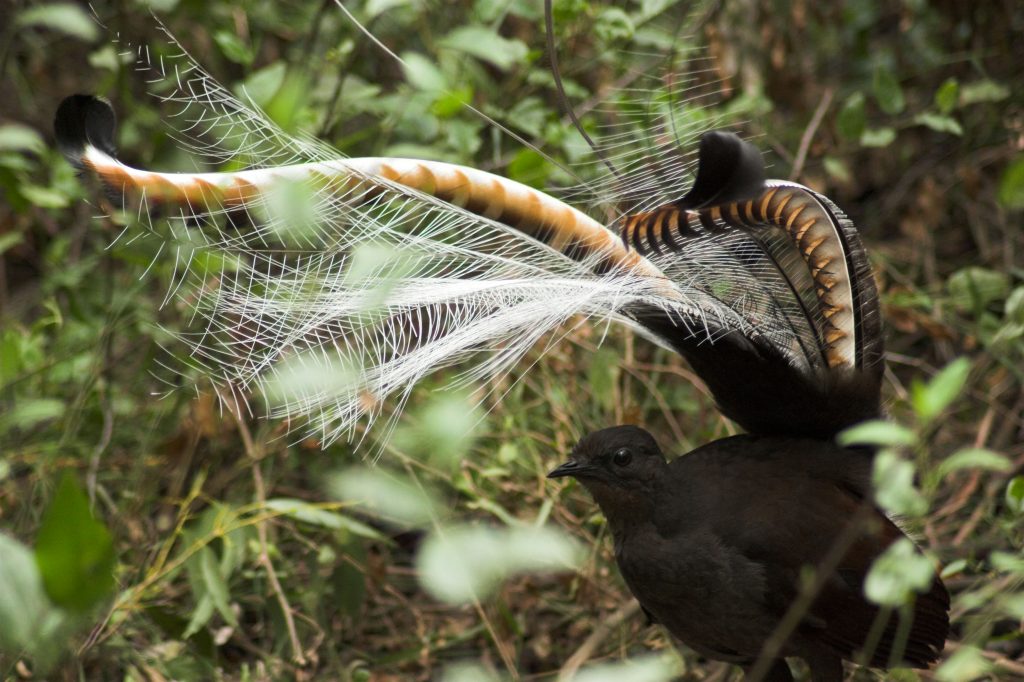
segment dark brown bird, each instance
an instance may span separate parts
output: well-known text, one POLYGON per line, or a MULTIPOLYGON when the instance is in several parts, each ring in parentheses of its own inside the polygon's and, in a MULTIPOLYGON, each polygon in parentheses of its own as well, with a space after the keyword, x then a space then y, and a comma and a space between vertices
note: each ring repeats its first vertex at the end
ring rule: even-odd
MULTIPOLYGON (((589 490, 604 514, 613 533, 616 559, 626 583, 652 621, 663 624, 678 639, 704 656, 737 664, 749 670, 799 594, 805 569, 821 569, 838 541, 849 547, 837 553, 823 585, 764 678, 773 682, 793 679, 783 657, 800 656, 809 664, 814 682, 837 682, 843 679, 842 661, 863 650, 880 610, 863 596, 863 582, 873 560, 904 533, 870 502, 871 454, 809 439, 742 435, 715 441, 668 463, 650 433, 631 425, 595 431, 578 442, 569 460, 551 472, 550 477, 573 476, 589 490)), ((937 576, 928 592, 917 597, 907 641, 898 652, 898 617, 891 616, 866 659, 871 666, 888 667, 895 654, 902 663, 925 668, 941 654, 948 629, 949 596, 937 576)))

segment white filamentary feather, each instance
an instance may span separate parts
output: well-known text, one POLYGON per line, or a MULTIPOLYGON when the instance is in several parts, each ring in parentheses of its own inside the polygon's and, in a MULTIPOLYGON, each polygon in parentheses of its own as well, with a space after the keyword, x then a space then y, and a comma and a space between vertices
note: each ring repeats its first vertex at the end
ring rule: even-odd
MULTIPOLYGON (((315 139, 286 134, 261 113, 220 86, 184 52, 149 62, 149 51, 139 49, 134 54, 162 85, 161 100, 178 105, 176 140, 197 156, 245 164, 261 190, 246 197, 243 208, 252 220, 247 229, 233 229, 232 208, 218 201, 192 200, 153 225, 149 209, 161 204, 160 195, 143 193, 134 212, 151 227, 143 236, 166 241, 155 259, 174 252, 174 279, 168 295, 192 310, 193 325, 171 332, 190 349, 188 362, 236 397, 260 392, 270 397, 270 414, 305 425, 326 443, 351 434, 358 423, 380 415, 385 399, 403 405, 414 385, 431 371, 455 365, 462 367, 452 385, 504 372, 547 335, 574 319, 635 324, 628 313, 640 307, 670 312, 693 338, 712 342, 717 329, 737 330, 748 336, 772 335, 775 348, 792 349, 792 364, 806 366, 797 337, 805 333, 788 322, 786 307, 750 260, 750 238, 738 233, 697 240, 683 252, 641 259, 645 268, 595 274, 596 257, 576 260, 521 231, 363 170, 368 160, 337 161, 341 154, 315 139), (281 168, 290 164, 317 164, 333 171, 315 176, 281 168)), ((621 160, 628 174, 617 181, 623 197, 669 183, 680 188, 692 164, 674 152, 663 161, 656 179, 628 149, 621 160)), ((99 163, 119 163, 91 146, 85 155, 99 163)), ((612 149, 626 142, 612 135, 612 149)))

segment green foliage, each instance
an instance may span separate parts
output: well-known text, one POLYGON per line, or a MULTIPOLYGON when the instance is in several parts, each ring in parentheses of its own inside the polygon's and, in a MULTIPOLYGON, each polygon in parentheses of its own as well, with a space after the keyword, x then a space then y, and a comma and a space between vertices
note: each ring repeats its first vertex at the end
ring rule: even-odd
POLYGON ((93 517, 86 497, 69 471, 62 475, 55 493, 41 521, 36 543, 35 558, 47 595, 58 606, 76 612, 87 611, 109 596, 114 586, 114 570, 116 559, 111 536, 105 526, 93 517))

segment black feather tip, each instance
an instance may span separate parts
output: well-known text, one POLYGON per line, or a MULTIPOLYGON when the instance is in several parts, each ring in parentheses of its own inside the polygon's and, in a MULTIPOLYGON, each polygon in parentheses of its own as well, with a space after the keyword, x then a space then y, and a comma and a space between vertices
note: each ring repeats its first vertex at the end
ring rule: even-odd
POLYGON ((117 117, 108 101, 94 96, 77 94, 65 98, 58 108, 54 122, 54 129, 58 148, 71 164, 81 168, 81 159, 87 145, 91 145, 111 156, 115 156, 114 137, 117 117))
POLYGON ((712 131, 703 135, 700 142, 697 176, 692 189, 676 204, 683 209, 699 209, 758 197, 764 191, 765 171, 763 160, 758 149, 732 133, 712 131))

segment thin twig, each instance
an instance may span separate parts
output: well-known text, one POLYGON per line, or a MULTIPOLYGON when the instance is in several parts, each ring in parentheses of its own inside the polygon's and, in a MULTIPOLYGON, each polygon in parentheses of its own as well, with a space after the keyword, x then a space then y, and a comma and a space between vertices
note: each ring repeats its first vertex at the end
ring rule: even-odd
POLYGON ((834 96, 834 88, 826 89, 803 134, 800 143, 790 176, 789 180, 796 180, 802 172, 806 160, 810 145, 819 126, 834 96))
POLYGON ((564 682, 573 678, 580 667, 589 660, 599 645, 623 622, 635 616, 640 611, 640 603, 634 599, 624 604, 607 618, 601 619, 588 637, 566 661, 559 671, 558 682, 564 682))
MULTIPOLYGON (((260 549, 258 562, 263 565, 266 571, 268 580, 280 606, 285 622, 295 663, 302 667, 307 663, 298 636, 291 607, 278 578, 269 554, 266 525, 266 521, 262 520, 256 525, 260 549)), ((256 501, 260 508, 264 508, 266 501, 265 486, 259 464, 261 457, 246 423, 240 414, 234 396, 223 401, 236 422, 246 454, 250 460, 255 490, 256 501)))

